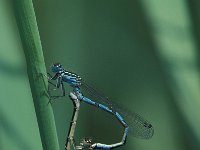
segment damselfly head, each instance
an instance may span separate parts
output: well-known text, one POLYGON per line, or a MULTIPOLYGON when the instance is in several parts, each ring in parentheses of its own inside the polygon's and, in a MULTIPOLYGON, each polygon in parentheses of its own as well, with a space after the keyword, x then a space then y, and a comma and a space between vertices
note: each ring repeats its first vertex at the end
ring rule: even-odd
POLYGON ((59 63, 54 63, 51 67, 52 72, 57 73, 58 73, 58 72, 63 70, 62 65, 59 63))
POLYGON ((81 145, 86 149, 86 148, 89 149, 91 148, 92 140, 92 138, 85 137, 80 144, 81 145))
POLYGON ((91 143, 92 142, 92 138, 90 137, 85 137, 83 141, 85 141, 87 143, 91 143))

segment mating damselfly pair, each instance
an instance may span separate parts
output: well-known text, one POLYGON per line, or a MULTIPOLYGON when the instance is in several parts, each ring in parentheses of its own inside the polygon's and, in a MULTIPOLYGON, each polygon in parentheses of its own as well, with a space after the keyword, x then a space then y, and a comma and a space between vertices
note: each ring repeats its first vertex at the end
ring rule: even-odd
POLYGON ((80 106, 80 101, 82 101, 89 104, 101 109, 115 116, 124 128, 124 133, 122 137, 122 140, 118 143, 107 145, 109 144, 96 143, 92 143, 91 139, 84 139, 82 143, 80 143, 80 146, 74 146, 74 149, 78 150, 85 149, 91 150, 96 149, 113 149, 124 145, 126 141, 128 133, 136 137, 144 139, 148 139, 152 137, 154 133, 154 130, 151 124, 139 115, 133 112, 128 111, 120 106, 110 101, 105 97, 90 86, 78 75, 69 71, 65 70, 60 63, 56 63, 51 66, 51 71, 56 75, 52 76, 49 74, 48 78, 49 82, 57 88, 60 88, 62 92, 62 95, 58 96, 51 96, 52 99, 54 99, 65 96, 65 93, 64 82, 68 83, 72 88, 73 91, 70 94, 71 100, 73 101, 75 109, 71 125, 71 127, 74 127, 73 132, 73 133, 69 131, 67 141, 65 147, 66 150, 68 150, 69 144, 70 142, 73 143, 73 135, 78 115, 78 111, 80 106), (84 96, 82 92, 82 89, 84 89, 94 97, 94 99, 90 99, 90 98, 84 96), (56 84, 52 83, 51 80, 56 80, 56 84))

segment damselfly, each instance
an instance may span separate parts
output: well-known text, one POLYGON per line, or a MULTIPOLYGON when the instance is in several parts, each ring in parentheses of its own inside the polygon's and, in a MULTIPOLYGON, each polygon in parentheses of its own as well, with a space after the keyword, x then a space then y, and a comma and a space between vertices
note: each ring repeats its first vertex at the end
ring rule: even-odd
MULTIPOLYGON (((124 145, 126 141, 128 133, 129 133, 134 136, 139 138, 148 139, 152 137, 154 133, 154 130, 152 126, 148 121, 144 119, 139 115, 133 112, 128 111, 120 106, 112 102, 105 97, 100 93, 90 86, 85 82, 81 78, 80 76, 64 69, 60 63, 56 63, 51 66, 51 71, 56 74, 53 76, 49 75, 48 80, 49 79, 49 83, 53 84, 56 87, 61 89, 62 93, 62 95, 58 96, 53 96, 50 98, 55 98, 64 97, 65 93, 64 82, 68 83, 73 89, 73 93, 77 98, 79 101, 83 101, 87 103, 103 110, 113 115, 117 118, 124 128, 124 133, 122 139, 119 143, 112 144, 110 145, 98 143, 91 144, 91 141, 90 143, 91 149, 111 149, 124 145), (94 97, 94 99, 92 99, 85 97, 82 93, 82 89, 84 89, 94 97), (50 80, 56 80, 56 84, 52 83, 50 80)), ((81 148, 84 149, 84 146, 81 148)))

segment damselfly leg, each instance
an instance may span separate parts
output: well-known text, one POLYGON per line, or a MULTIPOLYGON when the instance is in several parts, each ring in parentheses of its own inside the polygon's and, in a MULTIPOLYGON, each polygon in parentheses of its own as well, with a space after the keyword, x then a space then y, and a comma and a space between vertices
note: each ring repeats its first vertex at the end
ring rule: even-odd
POLYGON ((55 76, 57 75, 53 76, 49 73, 46 74, 48 75, 43 75, 47 77, 48 81, 48 83, 49 83, 55 88, 51 89, 50 90, 50 86, 48 86, 48 92, 50 99, 51 100, 60 98, 65 96, 65 90, 63 82, 61 79, 56 81, 58 82, 55 84, 52 82, 50 81, 55 79, 53 78, 57 78, 57 76, 55 76), (61 92, 61 95, 51 95, 51 93, 50 95, 51 91, 56 91, 58 89, 60 88, 61 92))

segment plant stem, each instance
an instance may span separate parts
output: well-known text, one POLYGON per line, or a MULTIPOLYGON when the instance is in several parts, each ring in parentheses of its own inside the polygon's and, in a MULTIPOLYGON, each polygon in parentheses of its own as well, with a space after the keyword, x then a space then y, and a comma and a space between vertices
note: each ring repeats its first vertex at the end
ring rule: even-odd
POLYGON ((18 24, 19 31, 25 55, 27 64, 27 69, 31 90, 33 99, 37 118, 40 133, 42 144, 44 150, 59 150, 58 138, 57 137, 56 130, 53 113, 51 106, 52 105, 48 105, 49 100, 47 96, 45 94, 47 90, 47 79, 41 74, 46 74, 46 70, 44 60, 41 43, 35 15, 32 0, 14 0, 14 6, 17 24, 18 24))
POLYGON ((69 130, 68 135, 65 146, 65 150, 71 150, 72 145, 76 146, 73 144, 75 144, 74 141, 74 135, 77 121, 80 107, 80 100, 72 93, 70 93, 70 96, 74 106, 74 109, 71 121, 71 124, 69 130))

